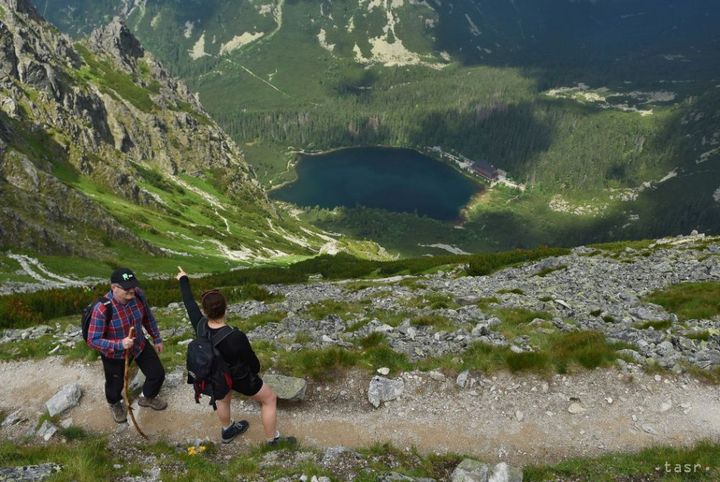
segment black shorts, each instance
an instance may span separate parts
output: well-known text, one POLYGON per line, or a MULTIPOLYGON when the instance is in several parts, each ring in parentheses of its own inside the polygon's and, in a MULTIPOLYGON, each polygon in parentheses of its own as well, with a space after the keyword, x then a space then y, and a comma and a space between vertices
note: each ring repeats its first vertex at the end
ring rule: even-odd
POLYGON ((263 385, 263 381, 258 375, 251 372, 247 376, 237 379, 233 378, 233 389, 238 392, 242 394, 250 397, 258 393, 263 385))

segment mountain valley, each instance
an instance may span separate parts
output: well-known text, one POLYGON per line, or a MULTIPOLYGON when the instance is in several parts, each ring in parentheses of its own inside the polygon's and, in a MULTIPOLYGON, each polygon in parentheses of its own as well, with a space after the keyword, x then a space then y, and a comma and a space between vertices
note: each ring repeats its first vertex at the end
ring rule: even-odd
POLYGON ((718 160, 720 156, 718 35, 714 26, 720 15, 716 2, 629 0, 537 2, 531 1, 469 0, 460 2, 352 1, 147 2, 90 2, 68 0, 47 5, 46 15, 72 35, 85 35, 89 25, 98 24, 119 13, 142 42, 194 90, 212 115, 242 148, 264 186, 270 189, 294 179, 297 153, 373 145, 414 148, 424 153, 436 149, 502 169, 513 182, 527 186, 526 191, 506 190, 501 184, 467 207, 461 229, 422 217, 349 207, 330 213, 306 212, 304 219, 332 231, 375 241, 403 255, 437 254, 418 245, 444 243, 469 252, 541 245, 569 245, 623 239, 649 238, 700 231, 717 232, 720 217, 718 160), (88 22, 75 21, 70 12, 84 11, 88 22))
POLYGON ((0 373, 7 383, 0 395, 0 481, 312 481, 647 481, 720 480, 720 34, 720 4, 714 0, 49 0, 0 0, 0 373), (260 376, 279 395, 279 430, 298 438, 299 444, 266 445, 257 402, 236 395, 232 414, 250 420, 249 431, 228 444, 206 399, 196 404, 186 376, 187 347, 195 337, 175 277, 178 270, 188 270, 196 294, 218 289, 227 300, 226 321, 246 334, 261 364, 260 376), (103 361, 84 341, 79 320, 84 307, 108 291, 108 274, 121 265, 135 270, 164 342, 157 352, 167 374, 160 394, 170 408, 156 413, 137 402, 144 375, 128 363, 125 397, 150 439, 113 419, 103 394, 103 361))

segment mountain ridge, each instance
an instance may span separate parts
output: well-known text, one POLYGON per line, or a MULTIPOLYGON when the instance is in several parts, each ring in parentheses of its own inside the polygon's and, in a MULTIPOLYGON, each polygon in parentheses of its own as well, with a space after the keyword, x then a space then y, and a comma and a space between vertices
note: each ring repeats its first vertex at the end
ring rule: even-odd
POLYGON ((1 191, 6 203, 0 214, 1 245, 5 248, 25 249, 36 254, 76 255, 113 261, 137 249, 144 256, 209 256, 219 260, 247 261, 311 255, 322 250, 342 249, 350 245, 278 212, 269 201, 235 143, 215 123, 182 81, 173 78, 142 46, 118 18, 93 32, 87 40, 73 43, 43 19, 29 1, 2 0, 0 20, 0 91, 2 102, 0 117, 1 191))

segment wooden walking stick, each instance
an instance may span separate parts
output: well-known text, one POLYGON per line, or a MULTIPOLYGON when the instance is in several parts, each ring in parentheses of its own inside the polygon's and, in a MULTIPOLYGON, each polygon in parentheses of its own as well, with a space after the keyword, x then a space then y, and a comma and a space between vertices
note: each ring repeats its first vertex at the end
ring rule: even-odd
MULTIPOLYGON (((130 399, 129 382, 128 383, 129 373, 129 357, 130 349, 125 349, 125 356, 124 378, 125 392, 125 396, 127 407, 129 414, 134 426, 139 434, 148 441, 148 438, 143 432, 140 428, 136 420, 134 415, 133 410, 130 399)), ((135 327, 131 326, 129 332, 128 337, 133 337, 135 327)))

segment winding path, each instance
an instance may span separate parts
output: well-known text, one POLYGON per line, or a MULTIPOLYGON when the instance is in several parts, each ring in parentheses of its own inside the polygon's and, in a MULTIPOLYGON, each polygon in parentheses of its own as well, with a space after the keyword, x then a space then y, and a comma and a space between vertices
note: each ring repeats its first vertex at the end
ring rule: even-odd
POLYGON ((18 262, 25 273, 35 280, 46 285, 46 287, 55 287, 59 288, 75 286, 85 286, 86 283, 61 276, 53 273, 46 268, 38 259, 24 255, 20 255, 9 253, 8 257, 18 262))

